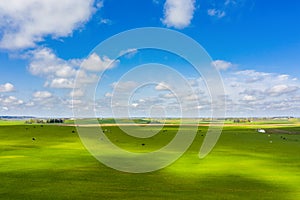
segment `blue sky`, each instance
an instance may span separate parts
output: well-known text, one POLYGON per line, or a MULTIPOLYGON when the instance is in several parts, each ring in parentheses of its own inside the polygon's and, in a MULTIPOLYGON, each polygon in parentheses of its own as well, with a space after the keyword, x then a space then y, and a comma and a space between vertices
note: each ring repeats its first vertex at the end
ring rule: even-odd
MULTIPOLYGON (((116 34, 131 29, 145 27, 160 27, 178 31, 192 38, 204 47, 210 56, 214 65, 219 71, 223 79, 227 103, 226 110, 228 116, 270 116, 285 115, 300 116, 300 30, 299 26, 300 12, 300 1, 220 0, 128 0, 124 1, 110 0, 67 0, 62 2, 54 0, 43 1, 33 0, 20 1, 19 0, 0 1, 0 115, 68 116, 72 116, 72 105, 95 109, 99 116, 110 116, 112 107, 117 106, 110 103, 116 84, 121 88, 139 87, 135 80, 119 81, 120 77, 137 65, 156 62, 171 66, 185 77, 197 92, 184 100, 187 106, 196 95, 200 116, 209 115, 209 93, 203 85, 203 80, 184 60, 164 52, 147 50, 125 49, 128 53, 114 62, 109 68, 108 64, 114 61, 106 55, 89 56, 91 52, 99 43, 116 34), (76 75, 81 73, 78 79, 86 88, 91 84, 98 84, 97 74, 105 72, 97 88, 95 102, 82 98, 88 96, 77 88, 72 92, 76 75), (83 64, 84 72, 79 70, 83 64)), ((167 83, 162 81, 151 87, 144 87, 125 104, 124 108, 131 109, 134 116, 149 116, 149 108, 164 107, 169 116, 179 116, 178 106, 170 91, 159 88, 167 83)))

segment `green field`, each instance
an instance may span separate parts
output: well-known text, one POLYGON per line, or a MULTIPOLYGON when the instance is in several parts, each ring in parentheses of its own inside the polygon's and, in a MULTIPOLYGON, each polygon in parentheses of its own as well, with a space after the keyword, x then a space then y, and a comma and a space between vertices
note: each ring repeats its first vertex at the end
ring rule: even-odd
MULTIPOLYGON (((199 159, 198 155, 207 127, 199 127, 199 132, 194 142, 186 153, 172 165, 159 171, 142 174, 132 174, 116 171, 105 166, 92 157, 82 144, 75 128, 70 126, 36 125, 0 125, 0 199, 140 199, 282 199, 300 199, 300 140, 299 127, 286 127, 272 128, 272 134, 264 134, 255 132, 257 127, 225 126, 221 137, 213 151, 205 159, 199 159), (294 134, 285 134, 286 130, 294 134), (281 128, 285 132, 280 132, 281 128)), ((136 139, 124 134, 118 127, 106 127, 111 130, 107 135, 113 142, 125 149, 136 152, 145 152, 158 149, 172 139, 176 133, 177 126, 163 127, 166 131, 146 139, 136 139)), ((189 127, 184 127, 188 131, 189 127)))
POLYGON ((25 121, 23 120, 1 120, 0 118, 0 126, 3 125, 23 125, 25 121))

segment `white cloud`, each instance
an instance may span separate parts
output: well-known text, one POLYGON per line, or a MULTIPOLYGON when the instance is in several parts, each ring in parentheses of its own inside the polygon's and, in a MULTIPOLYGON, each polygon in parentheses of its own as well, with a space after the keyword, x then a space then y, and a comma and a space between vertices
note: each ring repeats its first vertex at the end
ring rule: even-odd
POLYGON ((191 94, 184 97, 184 99, 188 101, 194 101, 199 99, 199 96, 195 94, 191 94))
POLYGON ((31 107, 35 106, 35 103, 31 101, 25 104, 27 107, 31 107))
POLYGON ((171 87, 167 84, 163 82, 162 82, 158 84, 157 84, 155 88, 155 90, 159 90, 160 91, 165 90, 169 90, 170 88, 171 87))
POLYGON ((46 79, 45 87, 58 88, 73 88, 75 81, 78 85, 94 83, 99 78, 95 72, 110 69, 116 66, 119 62, 118 60, 114 62, 106 56, 101 59, 98 55, 94 53, 85 59, 73 59, 65 60, 58 57, 56 55, 51 49, 47 48, 40 48, 35 50, 28 53, 31 61, 28 68, 29 72, 33 75, 38 76, 45 77, 46 79), (82 66, 81 70, 80 68, 81 64, 82 66))
POLYGON ((216 67, 216 69, 221 70, 226 70, 234 65, 230 62, 229 62, 222 60, 216 60, 212 62, 212 65, 216 67))
POLYGON ((64 78, 56 78, 54 79, 53 79, 49 85, 52 88, 73 88, 74 86, 74 82, 71 80, 64 78))
POLYGON ((105 95, 105 97, 112 97, 114 95, 111 93, 107 92, 105 95))
POLYGON ((83 91, 80 89, 75 89, 71 91, 70 94, 71 97, 80 97, 84 96, 84 91, 83 91))
POLYGON ((40 76, 53 77, 70 77, 75 75, 76 74, 76 70, 74 69, 72 65, 74 61, 73 60, 67 61, 57 57, 51 49, 47 48, 39 48, 29 53, 29 56, 31 56, 31 61, 29 65, 29 70, 31 74, 40 76))
POLYGON ((23 100, 21 100, 14 96, 9 96, 7 97, 0 97, 0 105, 3 105, 8 107, 16 105, 20 105, 24 103, 23 100))
POLYGON ((108 56, 99 57, 96 53, 92 53, 87 59, 83 60, 82 64, 81 65, 83 69, 90 71, 103 71, 107 69, 110 69, 116 66, 119 62, 118 60, 112 60, 107 57, 108 56))
POLYGON ((7 103, 11 103, 16 102, 17 104, 21 104, 24 102, 22 100, 18 100, 17 98, 13 96, 9 96, 8 98, 4 99, 4 101, 2 102, 7 103))
POLYGON ((82 70, 78 71, 78 72, 76 76, 75 83, 76 81, 76 86, 82 87, 86 84, 90 84, 95 82, 97 81, 99 77, 95 74, 91 73, 88 73, 83 70, 82 70))
POLYGON ((279 85, 276 85, 271 88, 268 90, 267 91, 268 94, 272 96, 277 96, 288 93, 294 92, 299 89, 297 86, 291 86, 283 84, 279 85))
POLYGON ((0 92, 10 92, 15 90, 14 84, 13 86, 11 83, 6 83, 2 85, 0 85, 0 92))
POLYGON ((135 48, 130 48, 132 49, 122 50, 119 55, 120 56, 124 55, 128 58, 131 58, 139 51, 135 48))
POLYGON ((73 100, 67 100, 66 103, 67 103, 69 108, 72 108, 77 106, 81 106, 84 102, 81 100, 71 99, 73 100))
POLYGON ((218 9, 208 9, 207 13, 209 16, 213 16, 218 18, 222 18, 226 16, 226 12, 218 9))
POLYGON ((164 19, 162 19, 162 22, 168 27, 174 27, 180 29, 184 28, 190 25, 192 19, 194 14, 195 6, 195 0, 166 0, 164 7, 164 19))
POLYGON ((38 99, 43 99, 47 98, 52 97, 52 94, 50 92, 46 91, 38 91, 34 93, 33 96, 34 97, 38 99))
POLYGON ((261 72, 253 70, 244 70, 235 72, 229 71, 223 74, 223 80, 226 92, 227 110, 227 114, 244 116, 247 115, 257 116, 276 115, 292 115, 300 111, 299 103, 292 99, 300 95, 298 84, 300 85, 299 81, 295 81, 292 75, 261 72))
POLYGON ((136 107, 140 105, 137 103, 132 103, 131 106, 136 107))
POLYGON ((99 9, 103 7, 104 7, 104 3, 103 0, 102 1, 98 1, 96 4, 96 7, 99 9))
POLYGON ((260 72, 253 70, 242 70, 244 71, 239 71, 235 72, 235 74, 239 75, 252 76, 250 77, 255 76, 269 76, 273 74, 270 73, 260 72))
POLYGON ((256 100, 256 97, 249 95, 245 95, 243 98, 244 101, 252 101, 256 100))
POLYGON ((126 92, 130 91, 134 89, 138 86, 138 83, 134 81, 125 81, 123 82, 114 82, 112 85, 112 86, 115 91, 113 91, 118 93, 119 92, 123 93, 121 92, 126 92))
POLYGON ((288 80, 289 76, 290 75, 282 74, 284 75, 279 75, 278 78, 283 81, 286 80, 288 80))
POLYGON ((236 0, 226 0, 224 4, 226 6, 230 5, 231 4, 235 5, 236 4, 237 4, 236 0))
POLYGON ((173 93, 168 93, 164 95, 163 96, 163 97, 168 99, 171 98, 169 99, 173 98, 176 98, 176 95, 173 93))
POLYGON ((2 106, 2 110, 7 111, 9 110, 8 107, 4 106, 3 108, 2 106))
MULTIPOLYGON (((0 31, 2 37, 0 40, 0 47, 7 49, 21 49, 35 46, 37 42, 43 41, 44 37, 50 36, 54 38, 65 37, 71 35, 74 30, 82 26, 86 22, 88 21, 92 14, 97 9, 93 6, 94 0, 63 0, 65 1, 57 0, 28 0, 20 2, 19 0, 11 0, 7 1, 0 1, 0 31)), ((97 6, 97 8, 101 8, 103 6, 97 6)))
MULTIPOLYGON (((267 78, 273 77, 274 75, 270 73, 260 72, 258 72, 254 70, 242 70, 244 71, 239 71, 235 73, 237 75, 245 78, 245 82, 249 83, 258 82, 265 80, 267 78)), ((273 80, 277 80, 277 79, 275 76, 273 80)))
POLYGON ((112 23, 113 22, 109 19, 101 19, 100 22, 102 24, 111 25, 112 23))

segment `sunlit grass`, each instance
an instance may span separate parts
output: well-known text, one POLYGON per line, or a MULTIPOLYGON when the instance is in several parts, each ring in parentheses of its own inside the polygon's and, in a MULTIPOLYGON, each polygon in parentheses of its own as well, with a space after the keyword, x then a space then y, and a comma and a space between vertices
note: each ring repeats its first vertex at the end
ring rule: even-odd
MULTIPOLYGON (((6 199, 151 199, 300 199, 300 135, 272 134, 265 134, 257 133, 256 127, 225 127, 220 139, 212 152, 203 159, 199 159, 198 155, 207 127, 200 127, 194 142, 183 156, 173 164, 159 171, 143 174, 130 174, 116 171, 107 167, 100 163, 86 151, 73 127, 30 125, 0 126, 0 175, 1 179, 0 190, 1 198, 6 199), (284 141, 281 136, 286 137, 284 141)), ((176 133, 176 126, 163 128, 160 133, 148 139, 134 138, 125 134, 118 127, 106 127, 112 130, 107 135, 115 144, 125 149, 136 152, 147 152, 159 149, 170 141, 176 133)), ((294 129, 298 132, 299 128, 288 127, 283 129, 294 129)), ((185 130, 189 132, 189 126, 185 130)))

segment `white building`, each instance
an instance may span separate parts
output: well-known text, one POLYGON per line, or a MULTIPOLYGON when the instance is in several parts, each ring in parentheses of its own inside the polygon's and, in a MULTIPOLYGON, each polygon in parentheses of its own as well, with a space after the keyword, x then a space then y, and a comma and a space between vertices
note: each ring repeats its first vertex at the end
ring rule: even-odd
POLYGON ((265 133, 267 132, 263 129, 258 129, 257 132, 261 133, 265 133))

